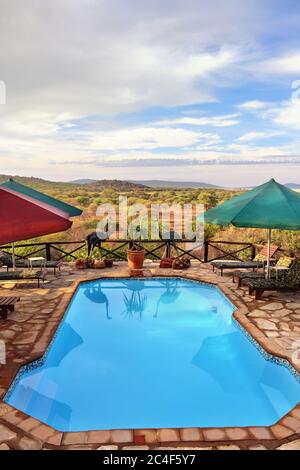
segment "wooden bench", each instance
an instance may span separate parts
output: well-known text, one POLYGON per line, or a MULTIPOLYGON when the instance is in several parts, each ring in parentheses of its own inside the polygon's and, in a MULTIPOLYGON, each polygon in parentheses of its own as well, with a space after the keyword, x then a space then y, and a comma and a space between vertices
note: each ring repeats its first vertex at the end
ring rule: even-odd
POLYGON ((0 318, 5 319, 7 319, 7 315, 9 311, 12 312, 14 311, 15 304, 20 300, 20 297, 0 297, 0 318))

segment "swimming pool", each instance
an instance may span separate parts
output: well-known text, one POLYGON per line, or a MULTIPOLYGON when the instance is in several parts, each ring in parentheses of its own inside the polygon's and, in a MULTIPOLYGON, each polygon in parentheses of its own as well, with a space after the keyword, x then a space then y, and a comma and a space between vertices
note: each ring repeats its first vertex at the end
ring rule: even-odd
POLYGON ((288 368, 266 359, 247 337, 232 318, 234 307, 216 287, 178 278, 150 278, 146 279, 106 279, 81 283, 76 291, 59 328, 46 354, 40 362, 23 367, 6 397, 7 403, 61 431, 79 431, 109 429, 251 426, 271 425, 293 408, 300 400, 300 383, 288 368))

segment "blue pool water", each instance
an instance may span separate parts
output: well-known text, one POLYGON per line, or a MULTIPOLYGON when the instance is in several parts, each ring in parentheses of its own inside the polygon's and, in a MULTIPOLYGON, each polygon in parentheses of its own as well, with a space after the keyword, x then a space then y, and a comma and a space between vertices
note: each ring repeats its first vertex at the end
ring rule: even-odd
POLYGON ((232 319, 233 306, 217 288, 186 280, 157 278, 144 280, 125 279, 93 281, 80 285, 42 364, 22 370, 6 400, 13 406, 61 431, 81 431, 97 429, 177 427, 252 426, 273 424, 300 401, 300 385, 289 369, 264 358, 232 319))

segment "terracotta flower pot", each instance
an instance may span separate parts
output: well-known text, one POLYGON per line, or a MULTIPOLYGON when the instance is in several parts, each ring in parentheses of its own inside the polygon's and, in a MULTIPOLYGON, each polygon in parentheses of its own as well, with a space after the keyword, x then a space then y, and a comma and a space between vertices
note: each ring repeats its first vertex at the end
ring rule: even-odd
POLYGON ((128 266, 129 268, 134 270, 138 269, 142 269, 145 256, 145 251, 143 250, 133 250, 129 249, 127 252, 128 266))

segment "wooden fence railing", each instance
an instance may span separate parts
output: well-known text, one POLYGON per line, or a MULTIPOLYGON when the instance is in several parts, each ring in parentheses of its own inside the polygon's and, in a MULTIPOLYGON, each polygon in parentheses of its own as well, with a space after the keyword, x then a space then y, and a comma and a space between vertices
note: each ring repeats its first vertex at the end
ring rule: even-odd
MULTIPOLYGON (((177 252, 176 256, 188 255, 192 258, 204 263, 219 259, 231 259, 238 260, 253 259, 256 254, 256 247, 251 243, 208 240, 204 242, 201 248, 195 249, 194 245, 189 249, 190 240, 179 239, 175 241, 177 252)), ((48 262, 53 259, 70 261, 87 255, 86 240, 80 240, 78 241, 67 241, 24 243, 15 243, 15 249, 16 257, 20 259, 27 258, 39 255, 45 257, 48 262)), ((140 242, 146 253, 146 257, 159 260, 165 255, 170 255, 174 241, 172 240, 146 240, 140 242)), ((104 257, 108 256, 120 260, 126 260, 126 250, 129 246, 131 240, 125 239, 111 239, 101 243, 101 256, 104 257)), ((2 251, 11 253, 12 245, 5 245, 0 247, 2 251)))

